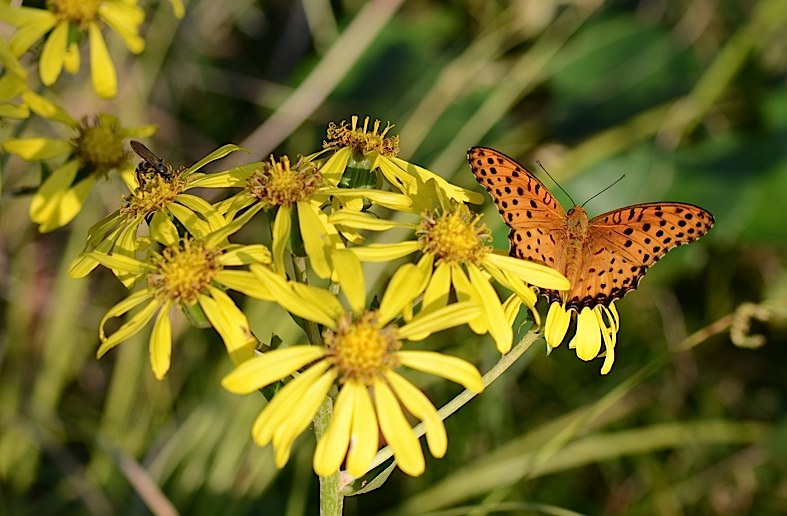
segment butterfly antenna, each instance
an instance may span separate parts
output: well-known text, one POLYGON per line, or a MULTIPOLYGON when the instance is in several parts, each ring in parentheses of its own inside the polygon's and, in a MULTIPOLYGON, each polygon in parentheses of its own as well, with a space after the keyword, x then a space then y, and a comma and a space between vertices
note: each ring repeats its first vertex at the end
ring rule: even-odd
POLYGON ((561 191, 566 194, 573 204, 576 205, 575 201, 571 197, 563 188, 551 175, 542 164, 540 160, 536 160, 536 162, 539 166, 547 175, 558 187, 561 191))
POLYGON ((582 206, 583 207, 589 202, 595 198, 602 194, 611 188, 626 177, 624 173, 623 175, 611 184, 596 194, 594 195, 583 203, 582 206))

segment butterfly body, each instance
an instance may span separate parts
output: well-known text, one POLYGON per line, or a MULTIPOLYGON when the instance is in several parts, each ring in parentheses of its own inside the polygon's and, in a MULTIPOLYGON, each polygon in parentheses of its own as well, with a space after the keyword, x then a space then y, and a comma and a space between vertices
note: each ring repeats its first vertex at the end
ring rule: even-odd
POLYGON ((510 227, 511 256, 543 263, 563 273, 571 283, 570 291, 545 291, 550 301, 560 301, 568 309, 580 311, 585 307, 592 308, 599 304, 607 305, 635 288, 649 267, 677 245, 690 243, 706 233, 713 226, 713 216, 704 209, 685 203, 645 203, 614 210, 590 219, 582 206, 574 206, 567 213, 537 178, 514 160, 495 150, 482 147, 473 147, 468 153, 468 160, 477 179, 491 194, 506 224, 510 227))

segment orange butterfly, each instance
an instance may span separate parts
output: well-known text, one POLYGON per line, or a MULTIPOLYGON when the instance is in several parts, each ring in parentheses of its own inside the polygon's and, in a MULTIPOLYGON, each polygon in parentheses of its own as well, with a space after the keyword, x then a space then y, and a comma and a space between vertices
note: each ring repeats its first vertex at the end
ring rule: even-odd
POLYGON ((510 228, 511 256, 543 263, 563 273, 572 284, 569 291, 546 291, 549 300, 564 303, 565 308, 581 312, 584 307, 606 306, 636 288, 647 269, 674 247, 692 242, 707 233, 714 224, 714 217, 707 211, 691 204, 668 202, 639 204, 611 211, 589 220, 582 206, 575 206, 566 213, 542 183, 524 167, 504 154, 490 148, 475 147, 468 150, 468 160, 477 179, 491 194, 505 222, 510 228))

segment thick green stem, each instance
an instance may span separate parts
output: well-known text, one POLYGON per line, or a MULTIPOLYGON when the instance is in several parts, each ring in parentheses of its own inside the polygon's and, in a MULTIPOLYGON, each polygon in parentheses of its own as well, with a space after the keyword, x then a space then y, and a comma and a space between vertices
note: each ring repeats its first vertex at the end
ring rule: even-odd
MULTIPOLYGON (((343 511, 343 497, 340 490, 339 471, 330 476, 319 478, 320 516, 340 516, 343 511)), ((327 430, 333 412, 333 400, 329 393, 318 410, 313 420, 314 431, 317 440, 321 439, 327 430)), ((315 322, 306 321, 305 330, 310 343, 314 345, 322 345, 323 343, 319 327, 315 322)), ((308 283, 308 279, 306 267, 306 261, 304 257, 293 256, 292 259, 298 282, 308 283)))

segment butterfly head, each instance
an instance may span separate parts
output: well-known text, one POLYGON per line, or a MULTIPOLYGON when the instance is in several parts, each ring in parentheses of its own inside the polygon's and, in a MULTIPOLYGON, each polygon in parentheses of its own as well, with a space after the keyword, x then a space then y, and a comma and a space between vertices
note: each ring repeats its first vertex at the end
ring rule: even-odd
POLYGON ((584 234, 587 230, 589 224, 589 220, 586 212, 581 206, 576 205, 567 212, 566 218, 568 230, 576 234, 584 234))

